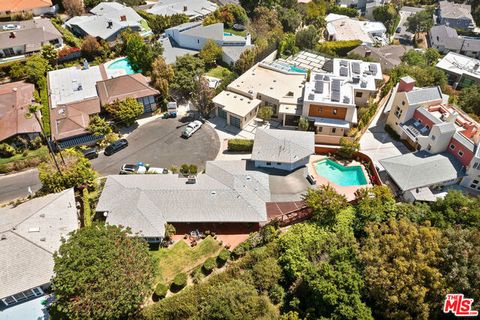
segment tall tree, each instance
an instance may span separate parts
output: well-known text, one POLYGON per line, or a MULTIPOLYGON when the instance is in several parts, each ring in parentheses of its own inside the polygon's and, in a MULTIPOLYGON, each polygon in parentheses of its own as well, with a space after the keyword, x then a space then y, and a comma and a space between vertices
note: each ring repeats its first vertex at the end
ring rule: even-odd
POLYGON ((74 16, 79 16, 83 14, 84 12, 84 7, 83 0, 62 0, 62 4, 64 9, 67 14, 73 17, 74 16))
POLYGON ((192 96, 192 101, 194 105, 203 117, 208 119, 210 114, 214 107, 212 100, 215 95, 215 90, 209 87, 208 80, 201 76, 198 80, 196 85, 196 89, 192 96))
POLYGON ((301 49, 314 49, 318 42, 320 36, 319 32, 315 26, 310 26, 305 29, 300 30, 296 35, 296 46, 300 48, 301 49))
POLYGON ((314 219, 323 225, 329 226, 333 224, 336 220, 337 215, 339 214, 341 210, 349 206, 346 198, 343 194, 339 194, 331 185, 322 185, 315 189, 308 189, 306 195, 304 196, 304 200, 308 207, 313 208, 314 219))
POLYGON ((302 22, 302 17, 300 13, 296 10, 293 8, 280 8, 278 14, 279 15, 279 19, 282 25, 285 32, 291 32, 296 33, 294 32, 298 29, 302 22))
POLYGON ((129 30, 122 32, 121 36, 123 44, 123 50, 129 61, 135 71, 141 71, 144 73, 148 73, 151 71, 153 62, 157 57, 161 56, 163 52, 163 48, 160 42, 157 41, 152 44, 146 43, 144 39, 137 33, 129 30))
POLYGON ((25 79, 29 82, 34 84, 38 84, 39 80, 44 79, 47 71, 50 69, 49 62, 40 55, 36 54, 27 58, 27 59, 24 65, 19 63, 13 65, 10 71, 10 76, 14 79, 25 79))
POLYGON ((296 45, 296 43, 295 34, 291 33, 285 33, 280 42, 278 50, 280 55, 283 55, 288 56, 296 54, 299 50, 299 49, 296 45))
POLYGON ((407 20, 407 31, 408 31, 417 35, 419 33, 424 32, 428 32, 431 28, 433 25, 433 15, 431 11, 432 10, 424 10, 408 17, 407 20))
POLYGON ((170 85, 172 89, 176 91, 182 96, 186 98, 189 98, 191 94, 195 91, 198 79, 205 71, 205 64, 203 60, 199 58, 195 57, 191 55, 186 55, 181 57, 177 57, 176 63, 174 65, 174 78, 170 85))
POLYGON ((388 186, 376 186, 369 188, 358 189, 355 195, 357 200, 355 221, 354 226, 355 232, 362 235, 366 225, 371 222, 384 222, 395 216, 396 204, 396 200, 388 186))
POLYGON ((475 113, 476 115, 480 115, 480 87, 477 85, 472 85, 463 89, 460 93, 458 100, 458 105, 465 111, 471 113, 475 113))
POLYGON ((270 36, 280 38, 283 33, 283 28, 281 24, 276 10, 268 9, 270 8, 260 6, 260 7, 255 8, 252 22, 250 28, 251 33, 253 34, 254 38, 264 38, 268 40, 270 36))
POLYGON ((54 46, 50 44, 48 44, 43 46, 41 52, 41 56, 46 60, 47 60, 50 66, 53 67, 57 64, 58 54, 58 53, 54 46))
POLYGON ((106 111, 111 114, 115 121, 117 121, 127 126, 133 125, 138 117, 144 112, 144 108, 142 104, 139 103, 135 98, 128 97, 124 100, 118 100, 113 103, 109 104, 105 106, 106 111))
POLYGON ((158 90, 163 99, 168 99, 169 95, 169 83, 173 81, 174 77, 174 71, 171 65, 167 64, 161 56, 155 59, 152 65, 151 82, 154 88, 158 90))
POLYGON ((86 59, 90 61, 92 60, 101 53, 102 47, 95 37, 89 35, 84 38, 84 39, 82 43, 81 50, 82 54, 86 59))
POLYGON ((210 66, 215 65, 218 60, 222 58, 222 53, 223 53, 222 49, 214 40, 210 39, 208 39, 199 53, 199 57, 204 60, 205 64, 210 66))
POLYGON ((388 33, 392 34, 394 33, 399 21, 399 14, 394 4, 385 4, 385 5, 374 8, 373 15, 374 19, 383 23, 386 28, 388 33))
POLYGON ((380 319, 429 319, 431 312, 441 307, 440 303, 444 297, 444 282, 441 274, 437 267, 440 261, 440 247, 441 235, 439 231, 432 227, 416 225, 405 219, 397 220, 391 219, 387 223, 367 225, 366 229, 368 236, 365 240, 361 252, 362 261, 365 266, 364 271, 365 286, 375 317, 380 319))
POLYGON ((62 239, 62 244, 59 249, 54 255, 54 276, 52 280, 52 286, 56 296, 56 302, 48 309, 54 319, 125 319, 134 318, 151 290, 155 272, 155 266, 145 241, 133 236, 127 231, 115 226, 99 224, 92 225, 75 231, 70 234, 68 240, 62 239))

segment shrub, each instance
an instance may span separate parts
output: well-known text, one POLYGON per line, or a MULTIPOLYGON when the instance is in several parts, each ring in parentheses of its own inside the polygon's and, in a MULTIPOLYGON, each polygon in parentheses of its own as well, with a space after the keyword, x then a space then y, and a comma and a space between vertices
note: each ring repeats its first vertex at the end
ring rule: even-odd
POLYGON ((198 170, 198 167, 195 165, 191 164, 189 167, 189 173, 192 174, 197 174, 198 170))
POLYGON ((202 268, 200 267, 201 268, 196 268, 191 274, 193 283, 196 284, 200 283, 205 276, 204 275, 202 272, 202 268))
POLYGON ((184 175, 188 175, 190 168, 191 167, 187 164, 182 164, 180 168, 180 173, 184 175))
POLYGON ((168 291, 168 286, 162 283, 158 283, 155 288, 154 294, 157 299, 163 299, 166 295, 168 291))
POLYGON ((219 254, 217 257, 217 264, 218 266, 222 266, 227 262, 230 257, 230 253, 227 249, 223 249, 219 254))
POLYGON ((6 143, 1 143, 0 146, 0 157, 4 158, 8 158, 13 156, 17 153, 16 152, 15 148, 10 145, 6 143))
POLYGON ((186 286, 188 277, 187 274, 183 273, 180 273, 176 275, 170 287, 170 290, 173 292, 177 292, 184 288, 186 286))
POLYGON ((284 299, 285 293, 285 291, 283 287, 278 284, 274 284, 270 289, 268 293, 268 295, 272 303, 276 304, 280 303, 284 299))
POLYGON ((204 262, 203 267, 204 272, 207 274, 211 273, 215 267, 215 262, 214 258, 210 257, 204 262))
POLYGON ((230 139, 228 142, 228 151, 235 152, 252 152, 253 146, 253 140, 245 139, 230 139))
POLYGON ((29 146, 31 150, 36 150, 40 148, 43 144, 42 142, 42 138, 39 136, 29 142, 29 146))
POLYGON ((319 43, 316 48, 316 50, 322 53, 333 56, 346 56, 349 52, 357 47, 362 43, 358 40, 349 40, 347 41, 331 41, 319 43))
POLYGON ((343 7, 335 5, 330 7, 329 12, 332 13, 349 16, 350 17, 356 17, 359 15, 359 11, 357 9, 353 8, 343 7))

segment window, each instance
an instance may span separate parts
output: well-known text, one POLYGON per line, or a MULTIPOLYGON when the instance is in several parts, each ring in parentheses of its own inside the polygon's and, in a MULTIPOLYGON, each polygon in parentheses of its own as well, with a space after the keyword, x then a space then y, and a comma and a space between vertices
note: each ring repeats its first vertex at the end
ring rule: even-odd
POLYGON ((35 287, 37 288, 27 290, 2 299, 3 303, 8 306, 19 302, 25 301, 34 297, 40 296, 44 294, 40 287, 35 287))
POLYGON ((267 167, 268 166, 271 166, 271 162, 266 162, 267 167))
POLYGON ((449 148, 452 150, 456 149, 455 148, 455 145, 454 144, 450 144, 449 148))
POLYGON ((477 169, 479 164, 480 163, 476 162, 473 164, 473 168, 476 169, 477 169))
POLYGON ((336 128, 332 128, 331 131, 332 134, 335 134, 336 132, 336 128))
POLYGON ((361 98, 363 94, 363 92, 356 92, 356 98, 361 98))
POLYGON ((279 166, 283 164, 279 162, 277 162, 277 166, 278 164, 279 166))
POLYGON ((463 151, 459 150, 458 153, 459 156, 462 157, 463 157, 464 153, 463 151))
POLYGON ((395 116, 398 118, 400 118, 402 114, 403 110, 399 107, 397 105, 395 112, 395 116))
POLYGON ((317 127, 317 132, 320 133, 323 131, 323 127, 317 127))

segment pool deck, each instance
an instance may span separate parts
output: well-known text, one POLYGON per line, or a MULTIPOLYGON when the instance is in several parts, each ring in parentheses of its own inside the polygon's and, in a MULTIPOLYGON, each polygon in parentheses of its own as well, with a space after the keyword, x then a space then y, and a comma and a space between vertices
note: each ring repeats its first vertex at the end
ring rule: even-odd
POLYGON ((340 164, 347 167, 354 166, 360 166, 367 180, 367 184, 359 186, 340 186, 334 183, 326 178, 322 176, 318 175, 315 169, 315 163, 330 157, 323 155, 315 155, 311 156, 307 165, 308 172, 316 179, 318 185, 325 185, 329 184, 334 187, 337 192, 344 195, 349 202, 355 200, 355 192, 360 189, 367 187, 372 187, 373 185, 370 180, 368 173, 363 165, 359 162, 354 160, 348 163, 345 163, 340 161, 334 160, 340 164))

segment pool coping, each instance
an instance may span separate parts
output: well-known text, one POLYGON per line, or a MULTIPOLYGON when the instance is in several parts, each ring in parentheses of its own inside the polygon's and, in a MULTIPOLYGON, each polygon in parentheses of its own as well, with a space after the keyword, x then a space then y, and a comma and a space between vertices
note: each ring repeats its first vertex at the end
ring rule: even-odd
POLYGON ((354 160, 347 164, 342 163, 326 155, 311 155, 307 167, 308 173, 314 177, 317 182, 317 186, 324 185, 330 185, 335 188, 338 193, 345 195, 348 201, 352 201, 355 200, 355 192, 360 189, 373 187, 373 185, 369 175, 364 165, 358 161, 354 160), (368 184, 356 186, 341 186, 322 176, 318 175, 315 169, 315 163, 325 159, 329 159, 338 163, 345 167, 354 166, 360 166, 368 184))
POLYGON ((108 80, 109 79, 116 78, 121 76, 130 75, 127 73, 120 72, 118 71, 123 69, 113 69, 109 70, 108 67, 113 64, 120 60, 128 59, 128 57, 124 56, 126 57, 119 57, 109 61, 103 63, 103 67, 105 71, 108 80), (112 72, 112 70, 117 70, 116 72, 112 72))

